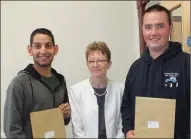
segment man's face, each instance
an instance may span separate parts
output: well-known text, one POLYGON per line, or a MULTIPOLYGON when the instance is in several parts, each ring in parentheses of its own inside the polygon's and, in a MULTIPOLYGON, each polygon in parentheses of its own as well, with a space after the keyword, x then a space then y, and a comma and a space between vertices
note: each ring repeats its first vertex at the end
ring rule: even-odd
POLYGON ((33 56, 34 63, 41 67, 50 67, 52 62, 54 58, 54 55, 56 55, 58 51, 58 46, 56 45, 54 46, 52 42, 51 37, 47 36, 49 35, 41 34, 36 34, 33 38, 33 42, 31 46, 28 46, 28 51, 31 56, 33 56))
POLYGON ((90 71, 92 75, 92 76, 97 77, 101 77, 106 76, 107 72, 107 71, 110 67, 111 65, 111 61, 108 61, 108 60, 105 54, 101 54, 103 53, 100 51, 91 51, 88 56, 88 59, 87 64, 90 71))
POLYGON ((153 12, 147 13, 144 15, 143 22, 143 36, 145 41, 148 48, 152 50, 160 50, 162 48, 168 46, 169 36, 171 32, 171 28, 172 28, 169 24, 167 15, 164 11, 160 12, 154 11, 153 12))

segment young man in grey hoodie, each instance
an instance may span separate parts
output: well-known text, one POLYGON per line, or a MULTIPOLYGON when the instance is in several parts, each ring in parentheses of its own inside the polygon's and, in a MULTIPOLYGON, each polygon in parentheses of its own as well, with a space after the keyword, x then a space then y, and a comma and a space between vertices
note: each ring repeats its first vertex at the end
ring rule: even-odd
POLYGON ((7 138, 32 138, 32 131, 30 117, 30 113, 32 112, 50 109, 55 108, 59 108, 63 112, 65 124, 69 124, 71 111, 69 104, 68 94, 65 79, 63 75, 57 73, 55 69, 51 68, 51 64, 54 58, 58 51, 58 47, 55 43, 53 33, 47 29, 43 28, 40 28, 33 31, 30 37, 30 44, 28 47, 28 53, 33 56, 34 64, 29 64, 25 69, 20 71, 16 77, 12 80, 7 90, 5 105, 4 110, 4 131, 7 138))

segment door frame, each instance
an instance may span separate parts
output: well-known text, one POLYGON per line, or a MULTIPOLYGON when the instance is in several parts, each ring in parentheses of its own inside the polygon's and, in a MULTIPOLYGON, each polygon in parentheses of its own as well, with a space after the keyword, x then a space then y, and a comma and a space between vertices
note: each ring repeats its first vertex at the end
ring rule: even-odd
POLYGON ((138 13, 139 25, 139 33, 140 47, 139 46, 140 52, 140 57, 142 55, 146 48, 146 44, 143 38, 142 26, 143 22, 143 16, 145 12, 145 8, 148 2, 149 4, 150 0, 137 0, 137 9, 138 13))
POLYGON ((183 50, 183 51, 190 54, 190 47, 188 47, 187 43, 187 39, 189 35, 190 37, 190 1, 161 1, 160 4, 161 5, 165 7, 171 12, 176 9, 180 7, 181 5, 182 17, 182 39, 183 45, 182 43, 183 47, 182 46, 183 50))

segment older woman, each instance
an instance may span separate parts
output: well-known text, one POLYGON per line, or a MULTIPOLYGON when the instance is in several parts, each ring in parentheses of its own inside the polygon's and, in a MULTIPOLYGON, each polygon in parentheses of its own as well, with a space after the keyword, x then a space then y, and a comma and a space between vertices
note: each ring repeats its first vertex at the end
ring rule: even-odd
POLYGON ((108 79, 107 75, 107 71, 111 66, 112 62, 111 61, 111 54, 109 49, 104 42, 94 42, 88 45, 86 52, 87 65, 91 74, 91 77, 74 85, 70 87, 69 96, 71 108, 71 116, 73 131, 73 138, 97 138, 101 139, 108 138, 123 138, 124 134, 122 133, 122 129, 120 109, 122 98, 124 86, 123 84, 112 80, 108 79))

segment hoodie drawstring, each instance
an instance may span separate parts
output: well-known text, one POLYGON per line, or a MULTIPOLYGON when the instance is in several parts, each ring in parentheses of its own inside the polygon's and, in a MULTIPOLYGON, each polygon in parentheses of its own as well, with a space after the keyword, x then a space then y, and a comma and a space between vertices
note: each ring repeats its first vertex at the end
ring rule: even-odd
POLYGON ((31 106, 30 104, 29 112, 32 112, 33 100, 33 88, 31 79, 30 75, 28 75, 31 89, 32 95, 31 106))
POLYGON ((143 89, 146 91, 148 91, 148 77, 149 67, 148 63, 146 63, 143 69, 143 73, 146 73, 143 78, 143 89))
POLYGON ((160 63, 160 71, 159 71, 161 75, 161 77, 160 80, 161 78, 160 84, 161 82, 160 87, 163 88, 164 86, 164 80, 163 67, 163 60, 161 60, 160 63))

